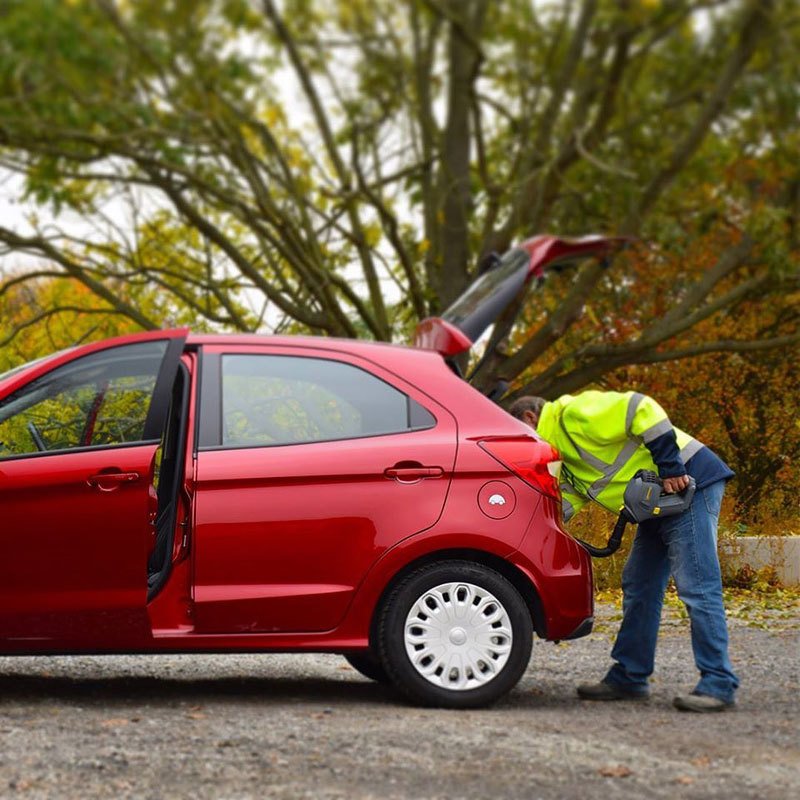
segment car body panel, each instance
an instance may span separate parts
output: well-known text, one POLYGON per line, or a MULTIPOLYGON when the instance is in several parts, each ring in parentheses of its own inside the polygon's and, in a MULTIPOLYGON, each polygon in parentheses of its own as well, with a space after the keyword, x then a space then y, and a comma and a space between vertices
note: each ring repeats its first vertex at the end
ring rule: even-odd
POLYGON ((150 473, 156 444, 152 444, 108 450, 70 453, 0 463, 0 505, 3 514, 2 539, 3 558, 0 567, 0 637, 125 639, 127 635, 142 636, 148 632, 143 574, 148 544, 146 478, 150 473), (138 475, 137 479, 109 491, 99 491, 87 484, 89 478, 104 471, 138 475))
MULTIPOLYGON (((147 478, 95 496, 85 482, 89 471, 112 467, 148 476, 157 443, 0 461, 0 486, 6 538, 33 524, 32 533, 13 553, 26 570, 13 573, 0 591, 13 621, 0 623, 0 651, 7 653, 108 652, 343 651, 367 648, 379 601, 397 578, 420 563, 451 556, 492 559, 518 574, 541 599, 544 620, 540 636, 563 639, 593 612, 589 556, 559 526, 560 505, 520 479, 478 446, 486 438, 536 438, 534 432, 454 375, 437 352, 390 345, 308 337, 191 335, 183 357, 192 385, 186 424, 197 430, 202 412, 198 378, 208 355, 226 353, 283 353, 336 360, 361 367, 416 400, 437 419, 434 428, 353 439, 278 446, 197 449, 197 437, 189 436, 170 576, 159 595, 145 603, 149 500, 147 478), (384 476, 385 467, 410 460, 442 468, 442 475, 402 485, 384 476), (482 503, 486 487, 500 481, 513 492, 514 506, 505 517, 495 519, 482 503), (32 505, 45 495, 44 509, 32 505), (78 603, 77 584, 86 591, 78 603)), ((5 395, 87 351, 79 349, 17 373, 2 385, 5 395)), ((89 352, 142 338, 128 337, 91 346, 89 352)), ((165 334, 181 340, 183 330, 165 334)))
MULTIPOLYGON (((194 574, 195 620, 198 632, 328 630, 338 624, 363 574, 387 547, 406 535, 415 534, 434 525, 442 513, 455 461, 457 438, 455 418, 446 409, 394 375, 371 364, 370 372, 424 405, 437 420, 431 429, 349 439, 276 446, 201 449, 198 454, 195 493, 194 574), (397 465, 416 463, 439 471, 435 476, 406 481, 387 477, 385 471, 397 465)), ((284 347, 204 346, 204 358, 214 354, 286 355, 284 347)), ((292 355, 364 367, 359 357, 312 348, 293 348, 292 355)))

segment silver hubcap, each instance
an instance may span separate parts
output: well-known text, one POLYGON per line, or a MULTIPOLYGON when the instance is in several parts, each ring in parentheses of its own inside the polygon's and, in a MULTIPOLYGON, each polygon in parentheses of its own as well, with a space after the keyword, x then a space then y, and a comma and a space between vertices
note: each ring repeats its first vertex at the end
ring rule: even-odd
POLYGON ((412 605, 405 624, 405 646, 407 655, 417 672, 434 685, 457 691, 469 690, 485 684, 497 676, 506 664, 512 648, 513 637, 510 619, 506 610, 497 598, 485 589, 470 583, 454 582, 439 585, 427 591, 412 605))

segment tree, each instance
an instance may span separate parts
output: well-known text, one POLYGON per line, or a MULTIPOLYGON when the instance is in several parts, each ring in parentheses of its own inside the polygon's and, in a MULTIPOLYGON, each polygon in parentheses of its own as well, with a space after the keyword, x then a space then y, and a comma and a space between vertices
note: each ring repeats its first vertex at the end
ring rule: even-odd
POLYGON ((10 280, 6 291, 0 298, 0 373, 26 362, 48 355, 56 351, 88 341, 120 335, 138 330, 137 324, 123 315, 115 314, 95 295, 79 282, 67 279, 40 279, 15 284, 10 280))
MULTIPOLYGON (((121 3, 110 0, 5 0, 0 6, 0 155, 3 166, 24 176, 27 197, 53 211, 78 211, 90 229, 35 224, 30 232, 0 226, 6 252, 34 255, 46 265, 37 273, 68 275, 95 293, 107 306, 147 329, 162 323, 117 288, 125 284, 170 295, 181 312, 223 328, 301 330, 330 335, 405 338, 416 320, 444 309, 474 277, 478 256, 545 229, 568 234, 599 230, 640 237, 654 247, 627 269, 591 264, 555 279, 544 314, 515 330, 515 351, 500 347, 475 376, 482 387, 535 370, 518 389, 547 395, 578 388, 625 364, 661 361, 695 353, 796 346, 800 339, 796 317, 783 318, 767 337, 704 341, 688 349, 675 342, 695 326, 748 302, 767 304, 798 286, 796 229, 800 199, 800 175, 787 154, 797 151, 798 26, 790 0, 675 0, 671 2, 588 0, 549 5, 520 0, 351 0, 332 3, 319 0, 218 0, 121 3), (622 303, 635 274, 642 282, 640 296, 656 316, 619 327, 576 325, 587 302, 622 303), (787 161, 787 191, 741 202, 752 191, 745 175, 719 180, 742 155, 765 157, 787 161), (690 270, 677 257, 691 249, 685 229, 716 236, 715 258, 690 270), (675 267, 660 288, 650 283, 655 262, 675 267), (129 210, 129 224, 119 224, 109 205, 122 202, 129 210)), ((512 329, 513 310, 494 330, 493 343, 502 342, 512 329)))
POLYGON ((637 374, 640 368, 636 368, 625 377, 657 395, 670 409, 678 424, 712 446, 737 472, 734 513, 739 520, 765 522, 774 530, 789 517, 796 520, 798 505, 795 489, 800 478, 800 429, 790 410, 793 400, 800 392, 800 365, 776 349, 756 358, 748 352, 707 356, 687 361, 676 377, 661 365, 652 374, 637 374))

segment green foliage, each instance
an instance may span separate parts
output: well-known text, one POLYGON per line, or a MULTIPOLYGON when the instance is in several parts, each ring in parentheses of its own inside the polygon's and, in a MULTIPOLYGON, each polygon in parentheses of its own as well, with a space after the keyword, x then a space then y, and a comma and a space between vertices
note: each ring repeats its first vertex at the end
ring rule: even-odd
MULTIPOLYGON (((794 391, 795 372, 780 365, 797 354, 800 218, 797 109, 800 104, 800 29, 793 0, 532 3, 528 0, 284 0, 6 0, 0 4, 0 165, 22 177, 27 206, 36 210, 27 228, 0 227, 0 243, 10 252, 33 256, 46 276, 25 302, 12 290, 13 312, 3 320, 4 340, 23 330, 27 341, 0 355, 10 363, 57 340, 71 342, 112 330, 188 324, 200 329, 269 330, 406 341, 419 318, 441 312, 473 278, 479 256, 536 233, 620 232, 647 242, 605 271, 591 265, 555 276, 512 331, 509 349, 498 348, 475 376, 480 389, 510 379, 513 394, 534 391, 548 396, 594 384, 651 386, 679 417, 744 466, 748 485, 781 455, 783 487, 795 478, 797 432, 770 427, 769 443, 759 441, 759 422, 733 394, 751 398, 760 380, 779 391, 794 391), (681 371, 659 366, 672 359, 697 356, 681 371), (699 401, 691 414, 680 402, 685 386, 699 401), (76 286, 98 299, 72 300, 76 286), (770 363, 768 344, 781 355, 770 363)), ((12 281, 21 276, 15 260, 5 270, 12 281)), ((760 485, 774 499, 777 484, 766 479, 760 485)))

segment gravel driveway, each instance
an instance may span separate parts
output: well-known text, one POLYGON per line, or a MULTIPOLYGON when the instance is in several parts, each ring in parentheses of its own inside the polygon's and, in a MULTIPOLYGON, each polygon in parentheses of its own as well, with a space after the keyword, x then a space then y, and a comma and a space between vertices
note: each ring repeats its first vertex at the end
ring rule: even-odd
POLYGON ((30 658, 0 658, 0 797, 51 798, 236 798, 357 797, 581 799, 668 798, 750 798, 786 800, 800 787, 800 737, 797 706, 800 665, 800 613, 782 614, 765 629, 731 619, 732 656, 743 683, 736 712, 707 716, 681 714, 670 708, 673 694, 691 688, 694 678, 687 623, 667 611, 650 704, 585 704, 575 698, 575 683, 604 674, 617 609, 604 604, 600 630, 584 640, 557 645, 535 642, 532 663, 516 691, 492 710, 462 712, 427 710, 405 706, 390 690, 364 680, 337 656, 202 656, 30 658))

